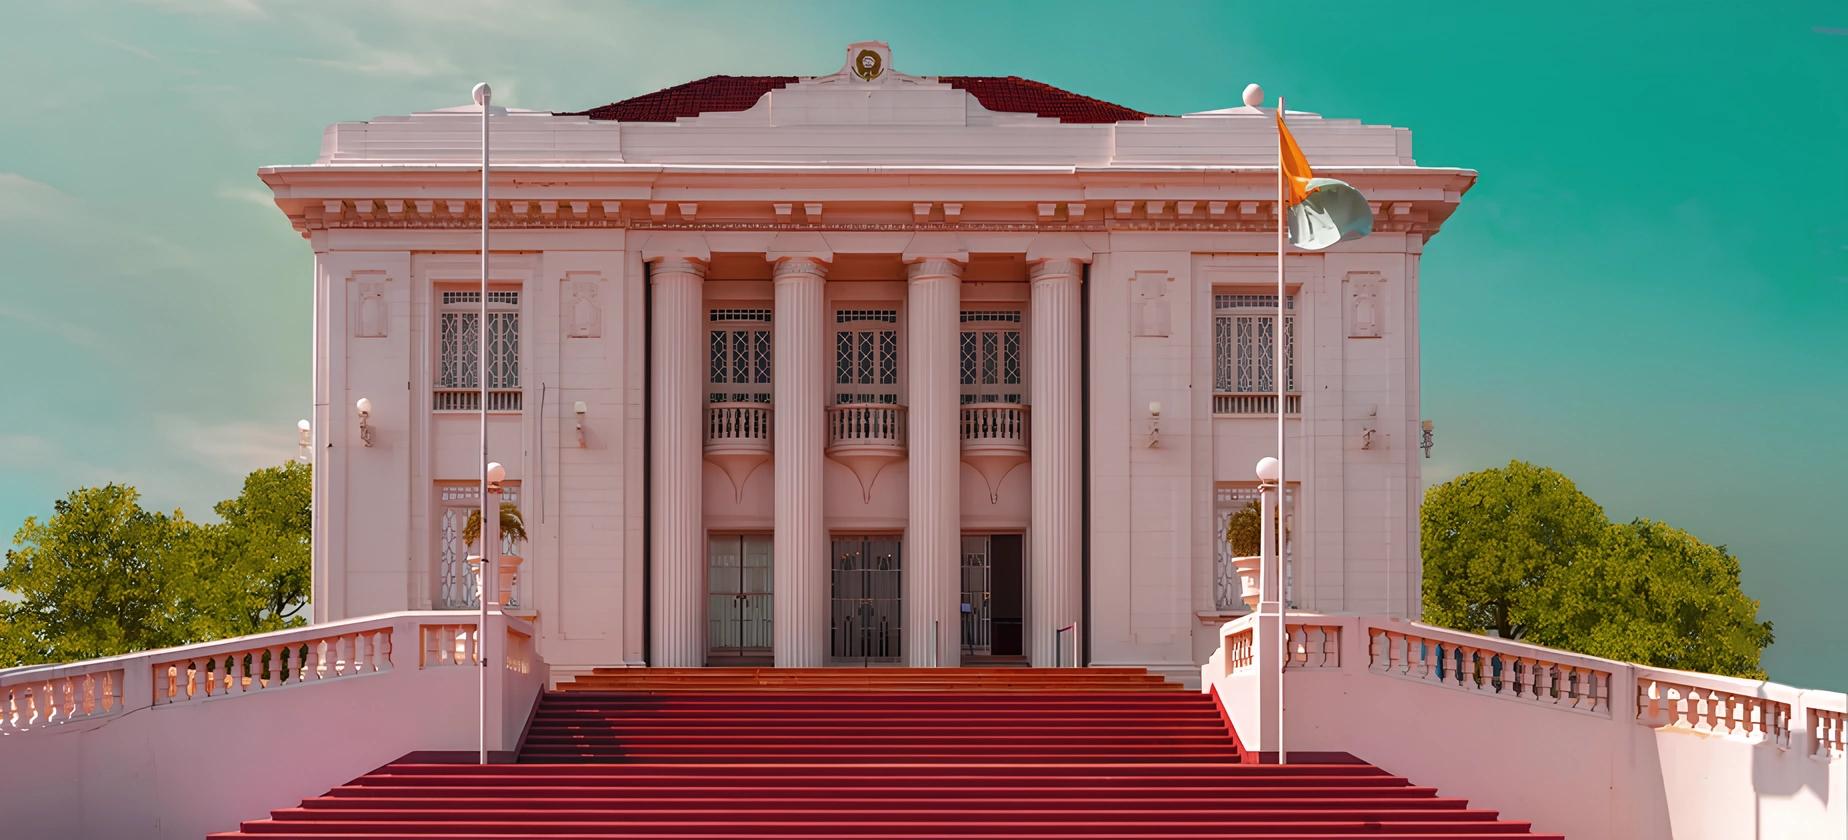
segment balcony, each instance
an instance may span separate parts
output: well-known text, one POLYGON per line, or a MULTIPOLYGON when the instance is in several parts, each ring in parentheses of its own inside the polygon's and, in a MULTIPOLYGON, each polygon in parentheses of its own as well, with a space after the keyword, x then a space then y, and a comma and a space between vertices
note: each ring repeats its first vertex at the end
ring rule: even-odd
POLYGON ((733 483, 735 498, 741 499, 743 486, 755 469, 770 460, 773 450, 773 410, 771 404, 754 402, 710 403, 706 410, 704 441, 704 457, 720 468, 733 483))
MULTIPOLYGON (((1277 411, 1278 394, 1274 393, 1230 392, 1216 392, 1213 397, 1213 414, 1217 416, 1274 416, 1277 411)), ((1284 397, 1285 414, 1301 415, 1301 393, 1286 393, 1284 397)))
POLYGON ((997 502, 999 484, 1015 467, 1027 461, 1029 443, 1028 406, 1016 403, 981 403, 961 405, 959 421, 962 460, 972 466, 984 479, 989 490, 991 504, 997 502))
POLYGON ((871 488, 879 473, 886 465, 906 456, 906 413, 904 405, 875 404, 841 404, 828 407, 828 423, 827 456, 851 469, 860 483, 864 500, 870 500, 871 488))

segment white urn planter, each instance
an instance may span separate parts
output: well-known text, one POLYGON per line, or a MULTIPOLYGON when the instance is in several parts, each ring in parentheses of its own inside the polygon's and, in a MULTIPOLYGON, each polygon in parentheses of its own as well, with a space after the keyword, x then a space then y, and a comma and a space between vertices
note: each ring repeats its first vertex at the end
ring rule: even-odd
POLYGON ((1241 584, 1241 599, 1249 609, 1255 610, 1260 599, 1261 587, 1260 577, 1262 560, 1260 555, 1233 557, 1232 564, 1241 584))
POLYGON ((516 555, 503 555, 499 558, 498 567, 498 585, 497 594, 502 605, 520 606, 517 602, 509 603, 509 597, 514 591, 514 586, 519 567, 524 559, 516 555))

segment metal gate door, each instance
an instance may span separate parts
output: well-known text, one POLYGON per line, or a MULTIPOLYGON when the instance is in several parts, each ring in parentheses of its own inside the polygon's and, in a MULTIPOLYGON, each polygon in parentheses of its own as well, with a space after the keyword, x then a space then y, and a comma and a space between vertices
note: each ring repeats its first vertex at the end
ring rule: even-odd
POLYGON ((744 656, 768 654, 772 645, 772 538, 768 536, 713 535, 710 540, 709 559, 708 639, 709 653, 714 656, 744 656))
POLYGON ((990 539, 987 535, 971 536, 962 537, 961 585, 962 595, 960 610, 962 647, 966 653, 987 654, 991 652, 992 587, 990 539))
POLYGON ((899 537, 837 537, 833 543, 830 655, 838 659, 896 659, 901 655, 902 571, 899 537))

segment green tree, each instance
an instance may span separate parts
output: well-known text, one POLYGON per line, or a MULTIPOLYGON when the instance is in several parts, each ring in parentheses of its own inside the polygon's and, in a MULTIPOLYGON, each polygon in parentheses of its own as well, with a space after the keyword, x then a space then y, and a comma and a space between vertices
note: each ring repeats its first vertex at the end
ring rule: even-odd
POLYGON ((1513 460, 1505 467, 1468 473, 1428 491, 1421 512, 1425 620, 1444 626, 1476 632, 1494 631, 1503 638, 1522 638, 1545 609, 1541 595, 1550 573, 1599 540, 1608 522, 1603 510, 1560 472, 1513 460))
POLYGON ((192 526, 177 511, 171 516, 142 509, 135 488, 114 484, 78 489, 54 503, 54 514, 44 522, 29 516, 16 534, 0 574, 0 587, 12 592, 18 600, 0 604, 0 662, 11 665, 91 658, 182 643, 185 634, 174 619, 175 549, 192 526))
POLYGON ((1630 523, 1609 525, 1595 548, 1581 552, 1574 562, 1559 571, 1557 582, 1548 589, 1547 609, 1529 637, 1538 643, 1564 647, 1603 657, 1679 669, 1764 679, 1759 654, 1774 641, 1772 623, 1757 621, 1758 602, 1741 592, 1739 561, 1722 546, 1710 546, 1684 531, 1660 522, 1642 519, 1630 523))
POLYGON ((1773 640, 1771 623, 1756 621, 1757 603, 1740 590, 1738 561, 1722 547, 1708 546, 1685 532, 1656 521, 1612 524, 1599 506, 1557 471, 1513 460, 1507 466, 1466 474, 1428 491, 1421 515, 1425 619, 1435 624, 1594 655, 1650 665, 1760 678, 1759 655, 1773 640))
POLYGON ((240 494, 213 507, 222 522, 198 527, 182 545, 189 588, 183 595, 183 618, 192 623, 192 637, 220 638, 268 631, 304 623, 300 612, 307 606, 311 580, 311 538, 312 516, 311 466, 293 461, 254 471, 246 477, 240 494))
POLYGON ((54 514, 44 521, 29 517, 16 534, 0 573, 0 587, 14 593, 16 601, 0 603, 0 666, 85 659, 265 631, 302 623, 310 576, 310 467, 290 463, 251 472, 240 495, 214 507, 223 521, 207 525, 141 508, 135 488, 117 484, 75 490, 54 504, 54 514))

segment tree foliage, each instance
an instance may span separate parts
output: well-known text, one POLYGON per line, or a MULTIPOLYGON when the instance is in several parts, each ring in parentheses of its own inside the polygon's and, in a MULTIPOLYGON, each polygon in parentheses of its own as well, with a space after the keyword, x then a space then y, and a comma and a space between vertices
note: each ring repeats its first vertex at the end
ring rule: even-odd
POLYGON ((1648 665, 1762 678, 1758 655, 1773 639, 1771 623, 1757 621, 1758 603, 1740 590, 1738 560, 1721 547, 1710 546, 1683 531, 1653 520, 1611 523, 1600 507, 1557 471, 1514 460, 1508 466, 1466 474, 1429 491, 1421 512, 1425 619, 1435 624, 1648 665))
POLYGON ((1229 544, 1233 556, 1239 557, 1257 556, 1261 550, 1262 528, 1262 518, 1260 502, 1255 499, 1229 517, 1225 537, 1229 544))
POLYGON ((272 630, 303 623, 310 578, 310 467, 292 462, 250 473, 239 496, 215 506, 221 522, 207 524, 191 521, 178 511, 168 514, 142 509, 137 489, 119 484, 76 489, 54 503, 54 515, 44 520, 29 517, 16 533, 0 573, 0 586, 17 600, 0 601, 0 666, 85 659, 272 630))

